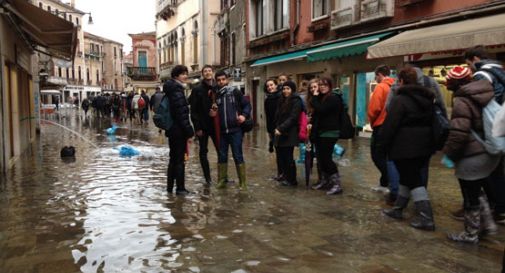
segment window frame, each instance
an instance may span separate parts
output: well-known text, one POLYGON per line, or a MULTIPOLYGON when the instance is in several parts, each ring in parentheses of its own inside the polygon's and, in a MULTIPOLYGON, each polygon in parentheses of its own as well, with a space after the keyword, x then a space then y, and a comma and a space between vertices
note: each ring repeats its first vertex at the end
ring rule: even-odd
POLYGON ((327 18, 330 16, 331 9, 331 5, 330 0, 311 0, 311 20, 312 22, 317 21, 322 19, 327 18), (321 12, 323 14, 315 18, 315 11, 314 7, 315 1, 322 1, 323 4, 325 4, 326 12, 324 12, 324 8, 321 12))

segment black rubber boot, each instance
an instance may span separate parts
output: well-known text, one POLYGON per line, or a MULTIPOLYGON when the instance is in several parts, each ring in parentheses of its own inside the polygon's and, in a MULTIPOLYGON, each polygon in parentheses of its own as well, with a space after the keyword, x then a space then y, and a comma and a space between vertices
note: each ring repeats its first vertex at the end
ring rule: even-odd
POLYGON ((176 183, 176 194, 179 195, 184 195, 192 193, 188 191, 185 187, 185 175, 184 170, 185 166, 183 162, 182 164, 180 164, 176 165, 175 170, 175 174, 174 172, 176 183))
POLYGON ((407 206, 410 198, 399 195, 396 200, 394 205, 393 208, 389 209, 384 209, 383 212, 386 215, 392 218, 401 220, 402 218, 403 220, 403 211, 407 206))
POLYGON ((290 186, 294 187, 298 185, 298 183, 296 179, 296 166, 294 162, 294 161, 290 163, 289 162, 286 178, 286 180, 281 183, 284 186, 290 186))
POLYGON ((410 224, 411 226, 415 228, 424 230, 433 231, 435 230, 435 227, 433 215, 431 204, 429 200, 423 200, 419 201, 413 203, 415 204, 416 215, 410 224))
POLYGON ((205 180, 207 184, 211 184, 212 182, 210 171, 210 168, 208 160, 204 159, 201 159, 200 161, 202 168, 203 173, 205 178, 205 180))
POLYGON ((169 164, 168 168, 167 169, 167 192, 171 194, 172 192, 173 194, 174 182, 173 171, 174 167, 169 164))

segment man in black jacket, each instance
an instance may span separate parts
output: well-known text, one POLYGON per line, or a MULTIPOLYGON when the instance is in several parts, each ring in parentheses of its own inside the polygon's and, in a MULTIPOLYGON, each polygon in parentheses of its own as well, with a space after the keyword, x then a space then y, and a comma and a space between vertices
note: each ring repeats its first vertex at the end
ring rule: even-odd
POLYGON ((185 187, 185 167, 184 156, 188 139, 194 135, 194 130, 190 123, 189 109, 184 92, 184 84, 188 77, 188 70, 186 66, 178 65, 172 69, 171 75, 172 79, 168 80, 163 87, 163 91, 167 96, 169 101, 171 114, 173 121, 173 126, 164 134, 168 137, 170 152, 169 156, 170 158, 167 173, 167 189, 169 193, 172 193, 175 179, 176 185, 176 194, 188 194, 189 192, 185 187))
POLYGON ((210 184, 212 180, 211 179, 209 163, 207 156, 208 152, 208 144, 209 136, 212 140, 216 151, 218 146, 215 131, 213 119, 210 114, 213 104, 215 107, 216 96, 214 80, 214 72, 212 66, 207 65, 202 68, 202 80, 200 84, 193 89, 189 99, 191 110, 191 118, 195 131, 196 136, 199 142, 199 157, 206 183, 210 184))

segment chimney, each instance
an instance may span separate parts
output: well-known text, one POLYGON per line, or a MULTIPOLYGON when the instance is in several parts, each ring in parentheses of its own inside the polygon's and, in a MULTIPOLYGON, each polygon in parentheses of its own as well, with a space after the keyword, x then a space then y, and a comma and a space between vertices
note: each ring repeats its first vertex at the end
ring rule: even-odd
POLYGON ((70 2, 70 6, 74 7, 75 9, 75 0, 71 0, 70 2))

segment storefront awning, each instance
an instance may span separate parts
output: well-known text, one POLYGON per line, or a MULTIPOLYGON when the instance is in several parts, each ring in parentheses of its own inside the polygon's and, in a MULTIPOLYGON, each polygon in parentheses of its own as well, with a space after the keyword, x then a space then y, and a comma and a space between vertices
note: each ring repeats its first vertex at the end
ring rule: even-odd
POLYGON ((29 1, 21 0, 0 0, 0 6, 9 11, 3 14, 8 16, 12 23, 14 28, 22 35, 33 48, 39 46, 45 49, 49 55, 62 58, 69 60, 73 60, 77 44, 77 27, 64 19, 29 3, 29 1))
POLYGON ((40 93, 43 95, 61 95, 61 91, 53 89, 47 89, 45 90, 40 90, 40 93))
POLYGON ((252 67, 262 66, 277 63, 294 60, 301 59, 305 58, 307 50, 302 50, 300 51, 292 52, 284 54, 268 57, 261 59, 255 61, 251 66, 252 67))
POLYGON ((323 61, 326 60, 346 57, 350 56, 359 55, 367 52, 367 48, 374 43, 378 42, 382 38, 386 36, 391 34, 391 32, 379 34, 358 38, 345 41, 337 42, 315 48, 307 51, 307 58, 309 62, 323 61))
POLYGON ((423 53, 429 53, 454 50, 460 50, 479 45, 487 46, 505 44, 505 14, 500 14, 476 19, 470 19, 458 22, 440 25, 408 31, 404 32, 384 41, 378 43, 368 48, 368 59, 396 56, 402 56, 423 53))

